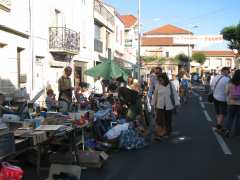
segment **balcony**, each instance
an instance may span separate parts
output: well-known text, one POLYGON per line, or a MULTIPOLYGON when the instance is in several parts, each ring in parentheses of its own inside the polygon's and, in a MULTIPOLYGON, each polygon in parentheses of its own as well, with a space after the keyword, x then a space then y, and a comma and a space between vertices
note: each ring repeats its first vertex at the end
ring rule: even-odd
POLYGON ((114 16, 103 4, 103 3, 97 0, 95 0, 94 3, 94 18, 102 24, 104 25, 113 31, 114 29, 114 16))
POLYGON ((51 53, 67 55, 76 55, 79 53, 80 49, 80 33, 78 33, 72 30, 65 27, 50 27, 49 30, 49 45, 50 51, 51 53))

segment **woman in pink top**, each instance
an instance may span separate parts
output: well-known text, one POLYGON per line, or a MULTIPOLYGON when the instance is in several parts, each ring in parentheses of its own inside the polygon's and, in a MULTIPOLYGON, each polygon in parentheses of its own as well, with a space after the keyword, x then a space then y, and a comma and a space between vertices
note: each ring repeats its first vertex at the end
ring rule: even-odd
POLYGON ((236 121, 235 126, 235 135, 240 135, 238 131, 240 131, 240 130, 237 131, 238 128, 240 128, 240 70, 236 70, 232 78, 226 88, 227 99, 228 107, 228 116, 227 121, 225 125, 226 127, 226 131, 225 136, 228 137, 229 137, 230 134, 233 126, 234 120, 236 121))

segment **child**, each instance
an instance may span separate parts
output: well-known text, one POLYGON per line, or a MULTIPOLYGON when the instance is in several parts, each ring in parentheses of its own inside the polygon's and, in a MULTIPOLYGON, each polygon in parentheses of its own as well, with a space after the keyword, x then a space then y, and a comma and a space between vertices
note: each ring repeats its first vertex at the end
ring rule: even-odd
POLYGON ((50 111, 56 111, 58 108, 57 102, 55 98, 55 95, 52 89, 48 89, 47 92, 47 96, 45 102, 46 102, 47 110, 50 111))

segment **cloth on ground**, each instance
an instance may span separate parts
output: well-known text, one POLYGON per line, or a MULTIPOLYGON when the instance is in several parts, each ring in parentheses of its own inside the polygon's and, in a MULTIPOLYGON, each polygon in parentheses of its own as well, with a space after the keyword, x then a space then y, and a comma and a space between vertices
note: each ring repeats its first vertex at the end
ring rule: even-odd
POLYGON ((105 136, 108 140, 110 140, 118 138, 121 134, 122 132, 128 130, 129 124, 130 123, 126 123, 124 124, 119 124, 115 126, 106 133, 105 136))
POLYGON ((145 147, 146 145, 146 143, 144 139, 133 127, 129 127, 127 131, 123 131, 120 136, 119 147, 125 149, 129 150, 136 149, 140 149, 145 147))

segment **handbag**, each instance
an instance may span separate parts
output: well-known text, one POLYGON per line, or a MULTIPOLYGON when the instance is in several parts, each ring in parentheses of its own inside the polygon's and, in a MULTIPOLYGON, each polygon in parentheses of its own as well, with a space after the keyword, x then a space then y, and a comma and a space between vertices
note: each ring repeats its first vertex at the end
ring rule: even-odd
POLYGON ((224 76, 221 76, 217 81, 212 92, 208 95, 208 100, 211 104, 214 100, 214 96, 213 95, 217 86, 217 85, 219 82, 224 76))
POLYGON ((171 82, 170 83, 170 89, 171 93, 170 91, 170 97, 172 104, 174 108, 173 109, 172 111, 175 115, 177 112, 177 110, 174 96, 173 88, 171 82))

